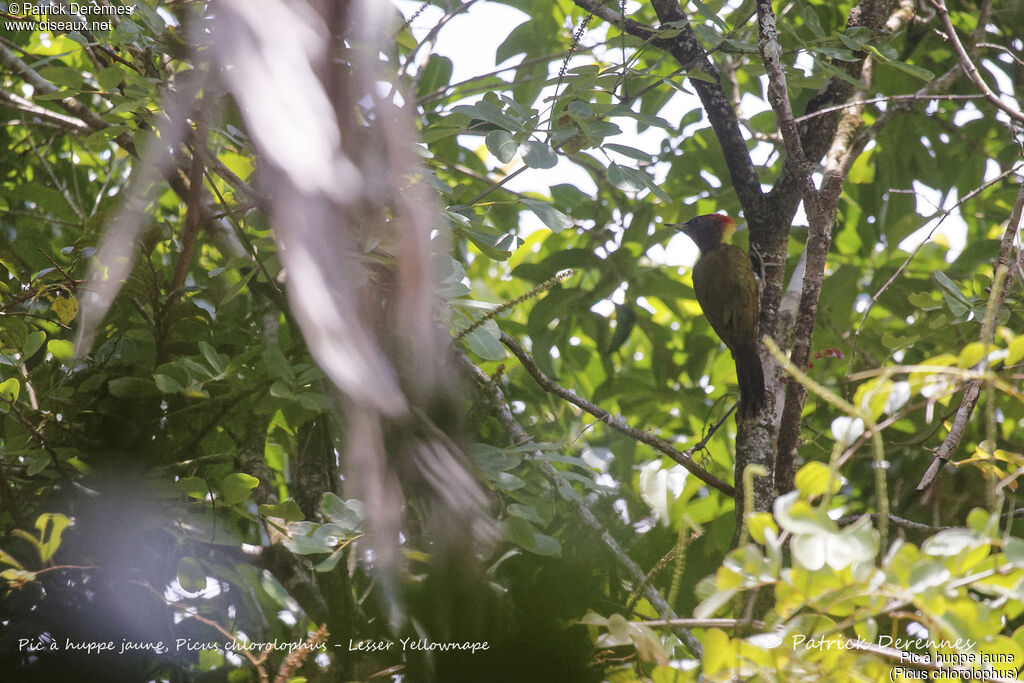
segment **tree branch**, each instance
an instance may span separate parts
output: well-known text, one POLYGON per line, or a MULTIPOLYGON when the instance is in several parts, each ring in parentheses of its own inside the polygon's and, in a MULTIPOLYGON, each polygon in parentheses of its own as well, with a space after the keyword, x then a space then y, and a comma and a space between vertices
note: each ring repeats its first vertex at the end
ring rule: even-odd
MULTIPOLYGON (((839 198, 852 164, 861 153, 869 138, 857 136, 863 125, 862 115, 866 102, 866 90, 850 93, 856 103, 844 106, 825 157, 821 190, 813 195, 816 203, 809 206, 807 200, 810 189, 805 189, 804 199, 810 226, 806 250, 806 265, 794 330, 790 359, 797 368, 806 369, 809 362, 816 316, 839 198)), ((785 390, 785 400, 779 424, 774 472, 774 484, 779 493, 784 493, 793 489, 796 448, 800 431, 801 418, 807 395, 806 389, 801 383, 789 382, 785 390)), ((898 30, 913 13, 905 1, 889 18, 885 26, 891 32, 898 30)), ((862 3, 859 13, 851 12, 851 21, 880 21, 874 14, 877 6, 862 3)), ((865 57, 860 73, 861 80, 868 85, 872 80, 874 61, 871 57, 865 57)), ((770 12, 770 2, 759 0, 759 12, 762 1, 770 12)), ((814 188, 809 176, 803 183, 814 188)), ((787 152, 791 146, 787 137, 787 152)), ((916 93, 916 97, 930 93, 916 93)), ((907 99, 908 105, 915 100, 907 99)))
MULTIPOLYGON (((986 346, 994 341, 995 322, 1004 302, 1013 273, 1009 268, 1010 256, 1018 231, 1024 209, 1024 185, 1021 185, 1016 202, 1002 239, 994 268, 994 284, 990 293, 988 306, 984 323, 979 334, 979 341, 986 346)), ((930 487, 935 480, 941 468, 950 458, 959 445, 978 400, 983 380, 976 379, 969 382, 965 388, 964 394, 949 433, 937 450, 932 462, 917 486, 917 491, 922 491, 930 487)))
POLYGON ((562 387, 545 375, 522 347, 506 333, 502 332, 501 340, 517 358, 541 388, 556 395, 599 419, 611 428, 629 437, 646 444, 669 457, 710 486, 730 496, 735 494, 734 488, 708 472, 692 460, 692 453, 701 448, 715 431, 713 430, 700 442, 686 451, 681 452, 665 441, 653 435, 630 426, 608 411, 562 387))
MULTIPOLYGON (((949 40, 957 54, 962 67, 971 80, 983 95, 996 107, 1018 122, 1024 123, 1024 113, 1006 104, 996 93, 992 91, 982 78, 976 66, 959 38, 955 28, 952 23, 944 0, 929 0, 930 4, 936 9, 945 27, 949 40)), ((979 21, 979 29, 982 27, 979 21)))
MULTIPOLYGON (((718 74, 691 28, 687 26, 676 36, 670 39, 659 38, 657 31, 632 20, 620 17, 619 11, 606 6, 597 0, 574 0, 575 4, 628 33, 645 40, 671 54, 683 69, 699 68, 713 78, 714 83, 699 79, 691 79, 691 83, 703 105, 723 152, 733 185, 746 214, 756 213, 762 201, 760 182, 751 159, 734 110, 722 89, 718 74)), ((652 0, 652 4, 662 24, 677 22, 686 22, 687 18, 674 0, 652 0)))
MULTIPOLYGON (((805 252, 806 262, 790 357, 791 362, 800 369, 806 368, 809 361, 818 301, 820 295, 838 196, 828 203, 824 202, 810 175, 810 165, 804 152, 798 127, 792 112, 771 0, 757 0, 759 26, 759 47, 769 80, 768 99, 776 113, 787 153, 783 174, 798 179, 794 189, 799 186, 810 225, 805 252)), ((792 462, 790 440, 795 444, 807 389, 800 382, 789 382, 786 388, 774 463, 762 462, 774 471, 774 488, 770 479, 763 488, 770 492, 775 488, 784 493, 792 489, 792 462)), ((855 109, 857 116, 861 109, 855 109)))
MULTIPOLYGON (((8 68, 14 73, 20 76, 39 93, 51 94, 58 92, 58 88, 44 78, 37 72, 22 61, 5 46, 0 43, 0 64, 8 68)), ((93 131, 105 129, 110 125, 94 112, 77 100, 69 96, 56 101, 60 107, 83 122, 93 131)), ((133 139, 126 133, 122 133, 114 138, 120 146, 134 156, 137 155, 133 139)))
MULTIPOLYGON (((899 0, 899 8, 892 12, 897 0, 863 0, 850 10, 846 28, 866 27, 876 32, 886 28, 890 33, 914 16, 914 0, 899 0)), ((817 162, 831 146, 839 119, 837 115, 827 114, 802 121, 800 126, 801 140, 806 157, 812 162, 817 162)), ((799 202, 800 194, 798 189, 802 181, 798 175, 788 173, 783 171, 770 193, 770 212, 776 215, 777 220, 786 223, 790 222, 799 202)), ((851 96, 855 86, 841 78, 833 76, 818 93, 808 101, 804 115, 811 114, 844 102, 851 96)), ((867 55, 863 55, 859 61, 842 63, 835 65, 855 77, 861 73, 867 55)))
MULTIPOLYGON (((691 27, 687 23, 682 31, 664 47, 684 69, 696 67, 711 77, 711 81, 700 79, 689 79, 703 106, 721 147, 733 186, 748 218, 760 211, 763 199, 760 180, 752 161, 733 106, 723 90, 718 73, 691 27)), ((676 0, 650 0, 662 24, 675 23, 682 25, 689 20, 676 0)))
POLYGON ((776 114, 787 154, 785 165, 789 173, 799 178, 804 202, 809 217, 813 221, 812 214, 821 218, 821 207, 818 200, 818 192, 809 174, 809 165, 803 149, 799 131, 792 112, 782 58, 783 51, 778 39, 775 17, 770 0, 757 0, 758 25, 759 31, 758 47, 768 76, 767 98, 776 114))
MULTIPOLYGON (((932 534, 936 533, 940 531, 958 527, 951 527, 930 525, 899 517, 891 513, 887 517, 895 525, 908 531, 932 534)), ((861 514, 850 515, 844 516, 836 520, 836 524, 841 527, 849 526, 865 516, 861 514)), ((879 513, 868 513, 866 514, 874 523, 878 521, 879 513)))
MULTIPOLYGON (((198 235, 202 214, 203 180, 204 166, 201 154, 193 152, 189 177, 189 192, 186 208, 185 228, 182 237, 182 248, 171 283, 171 290, 168 301, 168 308, 180 295, 180 290, 184 285, 193 254, 195 242, 198 235)), ((196 149, 205 145, 205 126, 197 124, 193 137, 196 149)))
MULTIPOLYGON (((601 540, 623 568, 630 574, 637 585, 644 585, 644 595, 666 622, 676 621, 677 617, 671 607, 653 585, 646 583, 646 576, 642 569, 630 558, 581 498, 572 499, 578 515, 585 524, 600 534, 601 540)), ((485 372, 473 363, 463 354, 459 354, 460 363, 487 393, 493 410, 515 445, 531 443, 532 439, 513 416, 502 391, 485 372)), ((703 649, 700 643, 684 625, 671 624, 672 631, 698 659, 702 657, 703 649)), ((553 480, 559 489, 571 491, 571 485, 559 471, 537 451, 536 458, 545 474, 553 480)))
POLYGON ((939 100, 947 101, 983 99, 985 95, 977 94, 929 94, 920 92, 904 95, 882 96, 866 99, 857 99, 849 102, 818 110, 794 119, 799 123, 827 114, 852 108, 862 108, 867 104, 887 103, 906 103, 927 102, 939 100))
POLYGON ((40 106, 0 87, 0 101, 5 102, 12 107, 28 114, 44 119, 73 132, 91 132, 90 128, 85 122, 78 118, 65 115, 40 106))

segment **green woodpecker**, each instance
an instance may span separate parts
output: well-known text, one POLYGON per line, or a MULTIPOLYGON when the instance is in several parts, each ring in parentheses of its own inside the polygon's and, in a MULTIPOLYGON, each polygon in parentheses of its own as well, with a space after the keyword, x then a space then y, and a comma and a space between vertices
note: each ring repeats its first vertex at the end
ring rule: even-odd
POLYGON ((671 225, 692 239, 699 249, 700 256, 692 271, 692 279, 696 297, 708 322, 731 352, 736 365, 740 397, 740 411, 747 415, 757 412, 764 403, 765 392, 763 370, 758 352, 757 335, 759 304, 758 287, 747 252, 729 242, 737 224, 730 218, 720 214, 710 214, 697 217, 681 225, 671 225))

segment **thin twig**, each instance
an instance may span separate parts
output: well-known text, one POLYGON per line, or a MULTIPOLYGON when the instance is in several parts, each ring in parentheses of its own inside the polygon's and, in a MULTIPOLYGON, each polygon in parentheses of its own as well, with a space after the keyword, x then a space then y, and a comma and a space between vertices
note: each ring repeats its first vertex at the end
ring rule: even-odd
POLYGON ((538 285, 528 292, 502 304, 486 314, 458 333, 452 343, 457 344, 469 334, 480 327, 488 321, 493 319, 524 301, 534 298, 553 287, 560 282, 574 274, 575 270, 569 269, 559 273, 538 285))
MULTIPOLYGON (((977 42, 974 47, 993 49, 1005 53, 1020 67, 1024 67, 1024 61, 1013 51, 1003 46, 987 42, 977 42)), ((976 97, 984 97, 980 95, 976 97)))
POLYGON ((796 118, 795 121, 798 123, 837 111, 871 104, 884 103, 943 101, 949 101, 982 99, 986 96, 980 94, 958 95, 943 94, 937 95, 914 93, 905 95, 883 96, 866 99, 860 99, 837 105, 817 110, 813 112, 796 118))
MULTIPOLYGON (((1009 269, 1010 253, 1015 242, 1024 209, 1024 186, 1022 184, 1013 210, 1002 239, 994 268, 994 283, 990 293, 984 323, 979 334, 980 344, 989 345, 994 341, 995 322, 1004 302, 1013 271, 1009 269)), ((971 380, 965 389, 964 395, 949 432, 937 450, 932 462, 917 486, 917 491, 922 491, 930 487, 942 467, 959 445, 975 407, 980 394, 982 380, 971 380)))
MULTIPOLYGON (((191 167, 189 175, 189 193, 186 209, 185 225, 182 237, 182 247, 172 280, 167 304, 168 308, 180 295, 180 290, 184 285, 193 254, 196 239, 198 235, 202 213, 203 182, 204 166, 201 155, 194 150, 203 145, 205 140, 205 128, 198 123, 193 137, 195 144, 193 148, 191 167)), ((195 118, 198 122, 198 113, 195 118)))
POLYGON ((730 496, 734 496, 735 488, 720 480, 693 461, 692 454, 703 447, 714 433, 710 432, 706 437, 685 452, 679 451, 669 443, 647 432, 639 430, 626 424, 622 419, 613 415, 608 411, 562 387, 545 375, 525 350, 506 333, 502 332, 501 340, 519 360, 524 367, 542 389, 556 395, 599 419, 611 428, 634 439, 650 446, 669 457, 710 486, 730 496))
MULTIPOLYGON (((949 529, 962 529, 964 526, 950 526, 930 525, 899 517, 890 513, 887 518, 897 526, 912 531, 932 534, 949 529)), ((844 516, 836 520, 836 524, 841 527, 848 526, 865 516, 861 514, 844 516)), ((1024 517, 1024 507, 1001 515, 1001 520, 1004 524, 1012 519, 1024 517)), ((879 513, 865 513, 873 521, 877 521, 879 513)))
MULTIPOLYGON (((14 73, 20 76, 35 89, 38 94, 50 94, 58 92, 58 88, 51 83, 17 57, 4 45, 0 43, 0 63, 14 73)), ((68 96, 55 101, 59 106, 86 124, 91 130, 96 131, 108 128, 111 124, 106 121, 98 114, 94 112, 73 97, 68 96)), ((120 146, 134 156, 138 156, 132 137, 127 133, 122 133, 114 138, 120 146)))
MULTIPOLYGON (((789 175, 797 177, 809 223, 805 268, 790 355, 791 362, 798 368, 805 369, 810 359, 811 343, 832 229, 833 205, 825 206, 810 174, 809 164, 803 149, 799 128, 793 116, 782 59, 782 48, 778 38, 771 0, 757 0, 759 32, 758 46, 768 77, 767 97, 776 115, 786 151, 785 165, 789 175)), ((767 489, 772 489, 771 482, 784 493, 792 488, 792 455, 806 394, 806 388, 796 381, 786 386, 784 403, 779 411, 781 416, 776 448, 779 454, 772 465, 773 472, 767 489)), ((757 509, 767 509, 763 502, 757 509)))
POLYGON ((976 66, 961 41, 951 20, 944 0, 929 0, 930 4, 936 9, 945 27, 949 40, 958 56, 961 66, 978 89, 992 104, 1018 122, 1024 123, 1024 113, 1006 104, 996 93, 992 91, 982 78, 976 66))
POLYGON ((680 618, 669 620, 650 620, 635 622, 636 624, 653 628, 679 626, 690 628, 732 628, 752 626, 759 630, 765 627, 764 622, 758 620, 750 621, 744 619, 722 618, 709 618, 705 619, 691 618, 680 618))
POLYGON ((90 132, 89 126, 80 119, 47 109, 4 89, 0 88, 0 100, 25 113, 45 119, 63 128, 78 132, 90 132))
MULTIPOLYGON (((501 388, 490 380, 489 376, 463 354, 459 354, 459 360, 464 367, 479 383, 486 392, 492 408, 514 444, 520 445, 532 443, 532 439, 512 414, 501 388)), ((626 553, 605 527, 596 517, 581 497, 567 497, 574 505, 576 512, 584 523, 599 534, 602 542, 637 584, 643 584, 646 574, 626 553)), ((644 595, 650 603, 667 622, 677 618, 671 607, 653 585, 648 585, 644 590, 644 595)), ((553 480, 559 490, 572 490, 572 485, 538 450, 536 459, 544 473, 553 480)), ((684 626, 672 626, 673 632, 696 658, 703 657, 703 647, 693 634, 684 626)))
POLYGON ((161 593, 148 584, 136 581, 134 583, 147 589, 155 595, 169 607, 179 609, 182 617, 190 618, 212 627, 236 646, 235 651, 248 659, 256 669, 261 681, 269 680, 263 666, 272 648, 262 649, 258 657, 252 653, 250 648, 246 648, 246 643, 229 630, 217 622, 199 614, 195 608, 177 601, 169 600, 161 593))
MULTIPOLYGON (((878 290, 872 296, 862 315, 861 320, 854 334, 855 343, 864 326, 873 307, 884 293, 906 269, 924 246, 930 242, 932 236, 949 216, 958 208, 967 201, 986 189, 1024 167, 1024 165, 1015 165, 967 194, 949 208, 942 211, 942 215, 924 240, 914 249, 897 269, 878 290)), ((851 366, 853 361, 853 352, 850 356, 851 366)))

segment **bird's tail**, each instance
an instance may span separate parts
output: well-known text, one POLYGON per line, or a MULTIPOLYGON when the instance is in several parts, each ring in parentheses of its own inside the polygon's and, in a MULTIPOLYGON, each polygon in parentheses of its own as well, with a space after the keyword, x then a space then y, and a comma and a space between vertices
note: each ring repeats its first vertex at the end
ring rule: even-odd
POLYGON ((762 364, 755 346, 738 349, 733 354, 736 366, 740 396, 740 411, 748 415, 758 412, 764 404, 765 396, 765 384, 762 364))

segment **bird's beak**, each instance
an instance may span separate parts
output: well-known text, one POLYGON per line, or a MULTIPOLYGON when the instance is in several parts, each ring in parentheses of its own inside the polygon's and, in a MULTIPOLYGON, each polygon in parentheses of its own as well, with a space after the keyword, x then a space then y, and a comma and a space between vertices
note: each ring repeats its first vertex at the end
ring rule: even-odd
POLYGON ((685 223, 671 223, 665 224, 678 232, 683 234, 692 239, 694 239, 690 233, 691 227, 690 222, 685 223))

